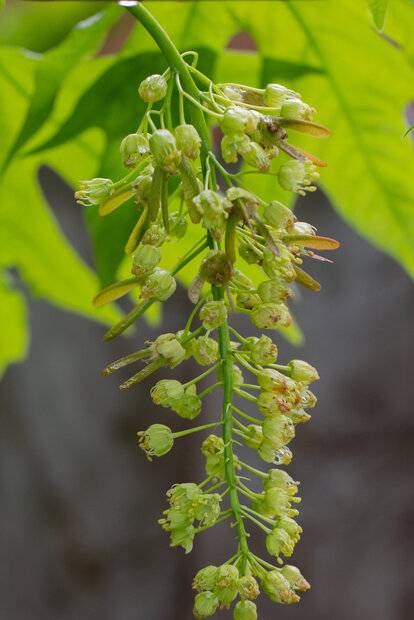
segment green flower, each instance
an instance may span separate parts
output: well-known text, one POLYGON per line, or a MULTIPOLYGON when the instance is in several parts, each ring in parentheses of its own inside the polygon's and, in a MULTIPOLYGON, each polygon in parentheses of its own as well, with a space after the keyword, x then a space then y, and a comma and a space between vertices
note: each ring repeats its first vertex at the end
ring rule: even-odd
POLYGON ((295 97, 300 95, 294 91, 289 89, 282 85, 274 83, 271 83, 266 86, 263 97, 265 105, 271 107, 276 108, 280 108, 283 102, 290 97, 295 97))
POLYGON ((217 328, 221 326, 227 319, 227 309, 224 301, 210 301, 205 303, 200 312, 200 318, 206 330, 212 330, 217 328))
POLYGON ((141 279, 148 277, 152 273, 159 263, 161 259, 161 253, 158 247, 151 245, 140 245, 133 258, 133 264, 131 270, 134 275, 141 279))
POLYGON ((187 388, 184 395, 178 400, 171 405, 172 409, 181 417, 187 419, 193 419, 199 415, 201 411, 202 406, 202 402, 196 393, 196 387, 193 385, 187 388))
POLYGON ((300 195, 305 195, 306 191, 311 192, 316 190, 316 186, 312 184, 319 176, 315 165, 310 160, 298 160, 292 159, 285 163, 279 168, 278 175, 278 180, 281 187, 287 191, 298 193, 300 195))
POLYGON ((228 607, 238 594, 239 571, 235 566, 228 564, 224 564, 218 568, 218 570, 214 592, 217 596, 220 602, 224 607, 228 607))
POLYGON ((194 590, 201 591, 212 591, 215 585, 217 577, 218 567, 210 565, 202 569, 195 575, 192 586, 194 590))
POLYGON ((221 145, 221 152, 223 159, 227 163, 237 163, 238 159, 238 154, 243 151, 247 151, 249 147, 250 141, 249 137, 243 133, 230 133, 232 134, 227 134, 222 138, 221 145))
POLYGON ((285 530, 278 528, 274 528, 266 537, 266 547, 269 554, 274 557, 278 558, 282 554, 287 557, 289 557, 292 555, 294 548, 294 543, 285 530))
POLYGON ((170 428, 161 424, 152 424, 146 431, 138 432, 138 444, 140 448, 144 450, 150 461, 152 456, 160 457, 166 454, 172 449, 174 442, 174 437, 170 428))
POLYGON ((285 229, 293 225, 296 219, 294 214, 291 209, 287 207, 278 201, 274 200, 265 206, 263 214, 264 218, 269 225, 277 229, 285 229))
POLYGON ((100 205, 108 199, 112 194, 114 190, 114 185, 112 180, 104 178, 95 178, 90 180, 82 181, 78 190, 75 194, 75 198, 80 205, 87 206, 100 205))
POLYGON ((193 339, 191 342, 191 351, 194 358, 198 364, 203 365, 208 365, 212 364, 218 360, 218 345, 217 341, 209 337, 205 336, 201 336, 201 337, 193 339))
POLYGON ((267 573, 262 580, 263 589, 269 598, 273 601, 279 603, 291 604, 299 602, 299 598, 291 588, 288 581, 277 568, 267 573))
POLYGON ((293 495, 297 494, 299 482, 294 481, 290 475, 286 471, 278 469, 270 469, 264 482, 264 489, 267 490, 271 488, 280 488, 286 490, 289 495, 293 495))
POLYGON ((180 381, 163 379, 157 382, 151 389, 151 397, 155 405, 160 405, 164 407, 169 407, 184 396, 184 388, 180 381))
POLYGON ((206 591, 207 592, 202 592, 196 595, 193 609, 193 613, 196 619, 199 620, 212 616, 217 610, 219 605, 219 601, 216 595, 212 592, 206 591))
POLYGON ((285 565, 281 570, 282 575, 286 578, 290 585, 294 590, 303 591, 309 590, 311 586, 303 576, 298 568, 294 566, 290 565, 285 565))
POLYGON ((306 390, 302 393, 301 398, 301 405, 305 408, 314 408, 317 402, 317 397, 310 390, 306 390))
POLYGON ((296 386, 295 382, 290 379, 280 372, 274 369, 266 368, 257 374, 258 383, 262 390, 270 392, 274 392, 284 394, 292 390, 296 390, 296 386))
POLYGON ((279 303, 285 301, 291 297, 291 290, 282 283, 276 280, 265 280, 259 284, 257 291, 262 301, 268 303, 279 303))
POLYGON ((173 276, 168 271, 161 269, 155 269, 153 273, 149 276, 141 290, 141 297, 144 299, 155 299, 159 301, 165 301, 174 294, 176 287, 176 282, 173 276))
POLYGON ((202 215, 203 226, 208 230, 217 241, 220 241, 223 232, 225 227, 225 222, 228 216, 228 210, 231 204, 225 197, 214 191, 206 189, 201 192, 198 196, 194 197, 193 202, 202 215))
POLYGON ((242 292, 237 294, 236 302, 238 307, 247 310, 252 310, 256 305, 260 303, 260 299, 259 296, 251 292, 242 292))
POLYGON ((263 435, 266 440, 273 444, 273 445, 276 450, 289 443, 295 436, 295 429, 291 420, 286 415, 281 415, 273 418, 266 418, 263 423, 263 435))
POLYGON ((246 600, 241 600, 235 605, 233 616, 234 620, 257 620, 257 610, 256 605, 252 601, 246 600))
POLYGON ((165 359, 170 367, 174 367, 185 359, 186 354, 185 350, 174 333, 167 333, 159 336, 155 341, 153 345, 154 352, 165 359))
POLYGON ((164 98, 167 92, 168 85, 166 79, 161 75, 156 74, 149 76, 140 83, 138 90, 141 99, 147 103, 154 103, 164 98))
POLYGON ((162 246, 166 239, 167 235, 164 227, 157 224, 152 224, 147 230, 144 234, 142 239, 142 243, 146 245, 156 246, 157 247, 162 246))
POLYGON ((260 329, 275 329, 278 327, 288 327, 292 322, 292 318, 286 305, 285 304, 263 303, 264 304, 259 304, 254 307, 251 313, 251 320, 256 327, 260 329))
POLYGON ((246 342, 243 345, 243 350, 249 351, 250 359, 254 364, 263 365, 275 363, 278 353, 277 345, 267 336, 263 335, 259 338, 253 337, 248 338, 246 342))
POLYGON ((242 599, 247 599, 254 600, 259 596, 260 592, 258 583, 256 579, 251 575, 247 575, 240 577, 238 586, 239 594, 242 599))
POLYGON ((165 129, 158 129, 150 136, 149 143, 155 165, 160 166, 165 171, 174 174, 177 170, 181 158, 181 154, 177 147, 176 141, 174 135, 169 131, 165 129))
POLYGON ((185 216, 179 214, 179 212, 174 212, 169 215, 169 232, 170 236, 174 237, 177 239, 181 239, 185 234, 187 230, 188 225, 185 216))
POLYGON ((258 143, 251 141, 249 143, 241 147, 240 152, 245 162, 249 165, 257 169, 262 172, 268 172, 270 165, 270 161, 269 156, 263 148, 258 143))
POLYGON ((262 426, 258 425, 250 424, 247 428, 247 432, 244 440, 247 446, 256 449, 260 447, 263 441, 263 433, 262 426))
POLYGON ((280 116, 291 119, 297 119, 312 120, 316 110, 304 102, 299 98, 296 97, 287 99, 282 105, 280 112, 280 116))

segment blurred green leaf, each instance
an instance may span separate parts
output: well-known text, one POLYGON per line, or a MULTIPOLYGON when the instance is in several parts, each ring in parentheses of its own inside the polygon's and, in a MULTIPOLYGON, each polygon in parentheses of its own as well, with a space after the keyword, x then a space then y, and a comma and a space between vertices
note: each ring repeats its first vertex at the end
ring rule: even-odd
POLYGON ((0 323, 2 327, 0 354, 0 378, 9 364, 15 362, 21 361, 26 356, 29 338, 27 323, 27 314, 26 307, 23 296, 20 292, 14 290, 10 287, 5 274, 0 272, 0 323))
POLYGON ((368 4, 370 10, 376 26, 378 30, 382 30, 383 28, 386 14, 388 5, 388 0, 367 0, 368 4))

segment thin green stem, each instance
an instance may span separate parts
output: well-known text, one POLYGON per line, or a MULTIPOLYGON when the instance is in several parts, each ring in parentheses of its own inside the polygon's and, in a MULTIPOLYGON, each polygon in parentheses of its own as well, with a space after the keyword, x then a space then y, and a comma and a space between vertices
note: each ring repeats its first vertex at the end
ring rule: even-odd
POLYGON ((197 432, 211 428, 216 427, 221 424, 223 423, 221 422, 212 422, 214 423, 210 423, 196 427, 173 433, 173 437, 176 438, 181 438, 197 432))
POLYGON ((203 379, 208 376, 218 367, 219 363, 220 362, 218 362, 204 372, 188 382, 184 384, 184 388, 186 388, 197 383, 203 379))
POLYGON ((233 404, 232 408, 237 414, 253 424, 261 424, 261 421, 247 414, 243 411, 234 405, 233 404))

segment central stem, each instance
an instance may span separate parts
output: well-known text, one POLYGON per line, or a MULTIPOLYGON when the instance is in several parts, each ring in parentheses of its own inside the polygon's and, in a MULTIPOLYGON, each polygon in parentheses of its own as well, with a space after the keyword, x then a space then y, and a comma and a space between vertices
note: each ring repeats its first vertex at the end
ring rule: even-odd
MULTIPOLYGON (((231 352, 229 327, 227 321, 219 329, 219 343, 222 379, 223 385, 223 408, 222 413, 225 473, 226 482, 229 488, 229 497, 230 505, 236 524, 239 543, 239 551, 242 557, 242 573, 245 574, 249 550, 236 484, 237 480, 234 459, 232 434, 233 428, 232 402, 233 396, 233 361, 231 352)), ((176 71, 179 75, 182 86, 193 98, 199 101, 199 91, 184 60, 168 35, 149 11, 141 4, 126 8, 144 27, 154 40, 164 55, 171 69, 176 71)), ((195 106, 191 106, 191 120, 193 125, 197 130, 202 140, 201 159, 204 169, 210 149, 210 142, 209 133, 203 113, 195 106)), ((223 287, 212 286, 214 300, 224 300, 224 294, 223 287)))

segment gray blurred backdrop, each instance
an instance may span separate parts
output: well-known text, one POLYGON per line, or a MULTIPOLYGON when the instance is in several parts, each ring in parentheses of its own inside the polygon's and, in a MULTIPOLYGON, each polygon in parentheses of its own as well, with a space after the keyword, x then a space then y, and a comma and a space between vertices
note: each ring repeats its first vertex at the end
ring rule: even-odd
MULTIPOLYGON (((155 420, 181 426, 165 409, 154 410, 148 395, 148 383, 126 394, 117 390, 120 375, 102 379, 98 371, 110 360, 135 349, 155 334, 142 320, 135 338, 102 344, 103 328, 37 300, 29 303, 33 337, 29 356, 24 364, 10 368, 0 386, 0 500, 0 619, 10 620, 190 620, 192 603, 191 578, 205 563, 221 563, 234 548, 233 533, 225 523, 199 536, 191 556, 168 548, 168 538, 156 523, 165 505, 165 492, 172 483, 197 479, 203 475, 198 440, 182 439, 172 453, 151 464, 137 451, 135 433, 155 420)), ((306 344, 299 351, 280 341, 280 360, 301 357, 318 367, 322 378, 315 388, 320 401, 310 424, 299 426, 290 473, 301 481, 303 537, 293 558, 313 584, 299 605, 290 608, 260 603, 262 620, 413 620, 413 585, 413 470, 414 330, 413 325, 414 289, 410 280, 395 263, 352 232, 319 193, 298 206, 298 217, 314 222, 321 233, 340 239, 343 245, 332 266, 313 263, 310 271, 324 283, 320 295, 304 293, 293 309, 306 335, 306 344)), ((80 210, 73 207, 71 193, 49 170, 42 170, 41 181, 63 229, 85 259, 92 261, 80 210)), ((169 302, 164 331, 180 328, 190 305, 182 290, 169 302)), ((211 397, 203 413, 213 419, 218 416, 218 403, 211 397)), ((178 369, 183 379, 194 375, 189 364, 178 369)), ((222 611, 217 618, 231 617, 222 611)))

